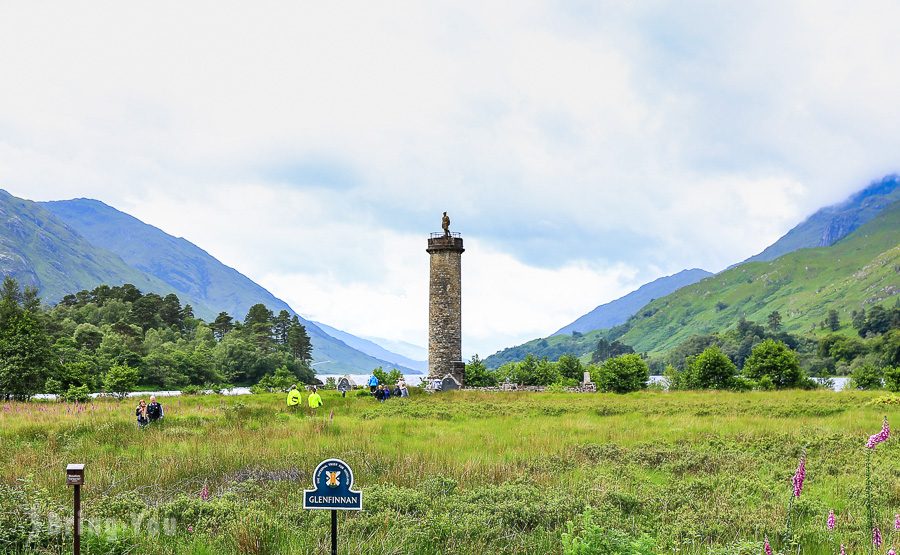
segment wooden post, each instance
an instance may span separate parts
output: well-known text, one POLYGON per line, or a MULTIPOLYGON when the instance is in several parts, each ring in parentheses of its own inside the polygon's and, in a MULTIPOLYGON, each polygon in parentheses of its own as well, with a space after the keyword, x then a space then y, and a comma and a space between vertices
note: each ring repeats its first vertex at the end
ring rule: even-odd
POLYGON ((75 485, 74 488, 74 555, 80 555, 81 517, 80 485, 75 485))
POLYGON ((337 555, 337 510, 331 510, 331 555, 337 555))

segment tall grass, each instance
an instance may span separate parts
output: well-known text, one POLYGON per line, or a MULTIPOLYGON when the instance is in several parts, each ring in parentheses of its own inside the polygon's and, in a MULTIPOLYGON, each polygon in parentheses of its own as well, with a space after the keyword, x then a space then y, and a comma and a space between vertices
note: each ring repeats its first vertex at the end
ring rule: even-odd
MULTIPOLYGON (((0 404, 0 484, 43 509, 64 512, 71 500, 62 480, 68 462, 87 463, 86 519, 133 524, 136 514, 159 525, 174 523, 173 536, 141 529, 119 536, 125 547, 96 543, 95 552, 190 553, 325 553, 329 515, 301 509, 303 487, 309 487, 312 469, 322 459, 336 455, 349 463, 364 494, 365 512, 341 516, 342 553, 563 553, 562 533, 578 534, 580 518, 590 509, 592 530, 610 530, 631 538, 650 537, 660 553, 760 553, 767 535, 777 552, 787 516, 783 501, 802 450, 806 446, 808 473, 802 497, 793 500, 791 536, 808 553, 830 553, 833 540, 824 526, 830 508, 838 514, 838 532, 851 553, 868 547, 865 477, 859 445, 886 414, 899 422, 900 398, 862 392, 792 391, 736 394, 717 392, 646 392, 621 396, 598 394, 457 392, 376 403, 373 399, 324 393, 325 411, 289 411, 280 395, 237 397, 202 396, 165 399, 167 420, 142 431, 135 427, 131 402, 100 400, 77 408, 54 404, 0 404), (207 486, 208 501, 199 497, 207 486)), ((887 480, 872 493, 878 518, 886 523, 900 510, 900 448, 891 440, 880 446, 871 471, 887 480)), ((900 535, 884 525, 885 547, 900 547, 900 535)), ((54 554, 60 550, 47 541, 33 549, 54 554)))

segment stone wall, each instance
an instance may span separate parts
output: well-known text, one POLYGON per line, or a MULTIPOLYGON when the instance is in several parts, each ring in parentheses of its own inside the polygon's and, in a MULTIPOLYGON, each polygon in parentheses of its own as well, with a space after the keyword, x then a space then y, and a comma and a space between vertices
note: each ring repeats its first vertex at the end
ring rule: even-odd
POLYGON ((430 255, 429 322, 429 378, 441 378, 450 373, 462 384, 464 379, 462 369, 456 364, 462 360, 461 337, 461 255, 464 251, 462 238, 457 237, 439 237, 429 239, 427 251, 430 255))

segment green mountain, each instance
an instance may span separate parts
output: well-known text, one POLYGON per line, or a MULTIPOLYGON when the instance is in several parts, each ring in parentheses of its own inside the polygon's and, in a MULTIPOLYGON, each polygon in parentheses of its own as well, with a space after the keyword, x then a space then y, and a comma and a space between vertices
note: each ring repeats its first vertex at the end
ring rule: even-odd
POLYGON ((168 293, 170 289, 161 281, 130 266, 117 255, 107 250, 96 247, 38 203, 15 197, 0 189, 0 274, 14 277, 20 284, 37 288, 45 302, 55 303, 68 293, 85 289, 91 289, 102 283, 113 285, 131 283, 144 291, 168 293))
MULTIPOLYGON (((242 320, 252 305, 262 303, 275 312, 286 310, 292 314, 296 313, 289 305, 235 269, 227 266, 196 245, 182 238, 176 238, 127 214, 96 200, 87 198, 40 203, 49 211, 93 244, 116 254, 132 267, 163 282, 170 292, 175 292, 183 301, 193 305, 198 316, 211 321, 219 311, 224 311, 242 320)), ((312 341, 314 365, 319 373, 344 373, 367 372, 378 366, 397 366, 397 364, 366 354, 325 332, 314 323, 300 317, 312 341)), ((414 374, 419 372, 400 365, 403 371, 414 374)))
POLYGON ((843 322, 848 322, 852 311, 882 303, 900 293, 900 202, 894 202, 866 224, 831 246, 798 250, 770 262, 748 262, 647 304, 615 334, 619 339, 639 351, 662 352, 691 336, 730 328, 742 315, 750 320, 765 322, 767 315, 776 309, 782 316, 785 331, 809 334, 834 308, 843 322))
POLYGON ((862 225, 874 218, 884 209, 900 199, 900 175, 889 175, 853 195, 841 203, 823 208, 792 229, 777 241, 758 254, 744 262, 770 261, 790 252, 803 248, 830 246, 848 235, 862 225))
MULTIPOLYGON (((222 309, 242 320, 252 304, 263 303, 271 309, 294 311, 285 303, 235 270, 226 266, 198 247, 183 239, 171 237, 160 230, 99 202, 84 199, 47 203, 38 203, 18 198, 0 189, 0 274, 13 276, 22 284, 37 287, 44 302, 55 303, 65 295, 102 284, 117 285, 132 283, 143 291, 161 294, 176 293, 184 304, 192 304, 195 314, 209 321, 222 309)), ((368 355, 325 333, 313 323, 303 320, 312 341, 315 369, 321 373, 348 373, 367 372, 378 366, 397 366, 392 363, 368 355)), ((402 368, 405 372, 418 373, 407 368, 402 368)))
POLYGON ((882 209, 874 218, 831 246, 801 249, 768 262, 749 262, 731 268, 645 305, 623 325, 612 328, 532 340, 522 345, 506 349, 484 360, 488 367, 495 368, 506 362, 520 360, 529 354, 554 360, 564 353, 585 356, 593 351, 599 339, 617 339, 641 352, 660 353, 672 348, 693 335, 710 333, 731 328, 742 316, 763 324, 771 311, 779 311, 786 332, 812 333, 833 308, 844 323, 849 323, 852 311, 888 301, 900 293, 900 200, 882 209))
POLYGON ((663 297, 683 287, 697 282, 714 274, 701 269, 696 268, 688 270, 683 270, 673 275, 662 277, 643 285, 636 290, 620 298, 597 307, 568 325, 557 331, 554 335, 563 335, 575 332, 585 333, 593 330, 613 327, 624 323, 643 306, 655 299, 663 297))

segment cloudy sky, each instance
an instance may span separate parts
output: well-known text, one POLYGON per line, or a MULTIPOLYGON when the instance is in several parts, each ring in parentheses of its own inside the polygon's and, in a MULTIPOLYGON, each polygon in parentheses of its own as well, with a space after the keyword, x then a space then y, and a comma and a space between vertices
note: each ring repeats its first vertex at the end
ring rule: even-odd
POLYGON ((0 188, 34 200, 94 197, 199 245, 284 298, 301 314, 356 334, 425 343, 427 315, 427 234, 440 228, 440 212, 447 210, 467 243, 463 261, 464 352, 484 354, 553 331, 589 310, 659 276, 696 266, 715 271, 761 250, 807 215, 900 168, 900 5, 895 2, 492 2, 438 2, 0 2, 0 188))

